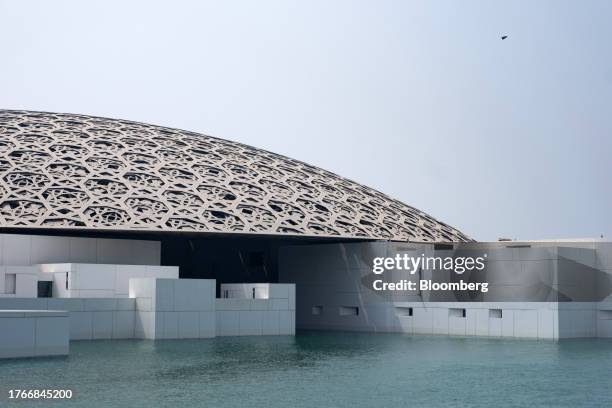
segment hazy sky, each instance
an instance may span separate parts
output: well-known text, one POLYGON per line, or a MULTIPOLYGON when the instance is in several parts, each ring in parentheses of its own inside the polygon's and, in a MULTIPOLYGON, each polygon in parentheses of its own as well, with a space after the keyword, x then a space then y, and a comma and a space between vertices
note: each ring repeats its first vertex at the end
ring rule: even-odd
POLYGON ((196 131, 256 146, 313 164, 372 187, 423 210, 479 240, 491 240, 501 236, 523 239, 612 236, 612 1, 367 1, 228 1, 208 2, 46 1, 0 0, 0 107, 78 113, 128 119, 196 131))

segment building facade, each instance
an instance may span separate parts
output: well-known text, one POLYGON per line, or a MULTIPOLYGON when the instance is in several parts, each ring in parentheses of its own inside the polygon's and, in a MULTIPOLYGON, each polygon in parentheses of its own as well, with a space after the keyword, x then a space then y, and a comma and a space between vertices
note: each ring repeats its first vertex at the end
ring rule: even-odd
POLYGON ((608 296, 612 248, 606 242, 550 243, 478 243, 456 229, 382 193, 329 172, 289 158, 241 144, 191 132, 120 120, 68 114, 0 110, 0 311, 0 333, 15 333, 0 337, 0 357, 65 353, 69 339, 126 338, 197 338, 221 335, 293 335, 295 328, 548 338, 610 336, 608 296), (439 284, 461 281, 489 284, 487 293, 464 290, 379 291, 372 288, 378 275, 371 270, 376 258, 393 258, 401 253, 457 259, 487 253, 486 270, 460 275, 439 268, 412 272, 389 269, 384 278, 406 282, 425 280, 439 284), (57 347, 21 347, 19 338, 32 338, 36 332, 35 345, 52 338, 57 347), (46 319, 69 322, 51 326, 46 319))

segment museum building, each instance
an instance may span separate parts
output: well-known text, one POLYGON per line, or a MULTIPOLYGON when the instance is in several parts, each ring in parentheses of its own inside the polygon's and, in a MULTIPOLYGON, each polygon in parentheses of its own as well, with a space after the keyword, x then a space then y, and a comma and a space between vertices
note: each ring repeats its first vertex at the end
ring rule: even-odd
MULTIPOLYGON (((372 189, 322 169, 286 157, 249 146, 196 133, 128 121, 72 114, 0 110, 0 357, 67 354, 69 340, 121 338, 169 339, 243 335, 293 335, 297 329, 351 330, 551 339, 612 336, 612 302, 609 298, 612 269, 612 245, 602 240, 480 243, 434 217, 372 189), (490 284, 487 293, 452 291, 379 292, 373 289, 372 259, 407 253, 417 255, 461 256, 487 254, 486 270, 461 275, 461 279, 490 284)), ((450 283, 457 278, 451 271, 419 271, 419 279, 450 283)), ((394 280, 417 279, 402 271, 390 271, 386 275, 394 280)))

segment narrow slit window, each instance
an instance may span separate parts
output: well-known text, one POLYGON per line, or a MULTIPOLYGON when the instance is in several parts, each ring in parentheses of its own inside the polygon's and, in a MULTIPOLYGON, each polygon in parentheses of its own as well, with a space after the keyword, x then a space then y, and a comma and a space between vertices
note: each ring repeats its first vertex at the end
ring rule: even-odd
POLYGON ((449 311, 449 317, 453 317, 464 318, 466 317, 466 309, 462 308, 450 308, 449 311))
POLYGON ((7 273, 6 275, 5 273, 5 294, 16 294, 16 274, 11 274, 7 273))
POLYGON ((396 315, 401 316, 405 316, 412 317, 413 315, 413 308, 411 307, 397 307, 395 308, 396 312, 396 315))
POLYGON ((342 316, 358 316, 359 314, 359 309, 358 307, 350 306, 341 306, 339 309, 339 314, 342 316))

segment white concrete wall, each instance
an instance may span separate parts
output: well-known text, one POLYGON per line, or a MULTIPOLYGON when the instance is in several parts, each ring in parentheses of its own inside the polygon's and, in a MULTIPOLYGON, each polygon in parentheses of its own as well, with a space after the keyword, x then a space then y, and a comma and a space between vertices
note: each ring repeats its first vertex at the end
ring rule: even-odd
MULTIPOLYGON (((283 283, 294 283, 296 290, 296 323, 298 328, 305 329, 328 330, 393 331, 398 331, 392 309, 392 296, 385 293, 375 293, 367 288, 363 281, 371 275, 371 258, 388 256, 389 249, 386 242, 369 242, 350 244, 326 244, 282 247, 279 253, 279 280, 283 283), (343 308, 358 308, 358 315, 339 314, 343 308)), ((420 297, 416 295, 408 296, 406 300, 421 301, 420 297)), ((419 247, 419 254, 426 250, 419 247)))
POLYGON ((0 310, 18 310, 22 309, 35 310, 60 310, 68 312, 69 330, 70 340, 120 339, 134 338, 134 327, 136 304, 135 299, 118 299, 114 298, 106 299, 102 298, 90 299, 67 298, 63 299, 55 298, 6 298, 0 300, 0 310))
POLYGON ((53 280, 53 297, 68 298, 127 298, 129 290, 129 278, 158 278, 179 279, 179 268, 174 266, 130 265, 62 263, 64 264, 42 264, 38 266, 40 270, 39 278, 46 280, 53 280), (66 289, 66 273, 68 277, 68 289, 66 289), (49 278, 45 279, 46 274, 49 278))
MULTIPOLYGON (((489 295, 502 287, 505 296, 512 295, 515 288, 517 299, 530 291, 545 289, 553 295, 559 288, 570 291, 570 286, 589 288, 589 282, 585 283, 580 281, 593 265, 605 272, 612 271, 612 243, 593 243, 593 251, 588 248, 559 247, 507 248, 488 243, 481 244, 489 256, 487 279, 494 279, 495 283, 481 302, 437 300, 432 302, 431 293, 409 292, 378 292, 371 290, 372 274, 372 258, 390 256, 416 246, 415 254, 426 253, 426 249, 410 244, 376 242, 369 243, 333 244, 283 247, 279 255, 279 278, 281 282, 295 282, 297 290, 297 323, 299 328, 325 330, 346 330, 380 332, 402 332, 420 334, 465 335, 546 339, 612 336, 612 301, 599 302, 591 301, 557 302, 543 298, 539 301, 492 301, 489 295), (578 266, 568 270, 562 284, 550 278, 559 255, 565 260, 575 261, 578 266), (502 319, 489 316, 489 309, 502 309, 502 319), (457 317, 450 309, 466 309, 466 317, 457 317), (542 287, 541 282, 552 282, 552 287, 542 287), (408 308, 413 308, 413 316, 407 316, 408 308)), ((391 283, 407 276, 389 270, 382 278, 391 283)), ((602 275, 599 284, 604 289, 612 278, 602 275)), ((423 279, 431 279, 433 272, 423 272, 423 279)))
POLYGON ((37 268, 30 266, 12 266, 0 265, 0 297, 13 297, 17 298, 28 297, 37 297, 37 268), (15 274, 15 294, 7 294, 7 288, 5 288, 6 274, 15 274))
POLYGON ((563 302, 558 304, 558 316, 559 338, 589 338, 598 337, 598 310, 601 304, 597 302, 563 302))
POLYGON ((399 331, 412 334, 428 334, 497 337, 545 339, 549 340, 560 338, 559 319, 561 312, 556 302, 414 302, 395 302, 394 307, 399 331), (405 312, 412 307, 412 317, 405 312), (465 310, 464 315, 460 312, 465 310))
POLYGON ((551 302, 391 302, 388 307, 364 304, 358 305, 359 313, 355 315, 342 313, 341 307, 327 303, 315 312, 311 309, 306 312, 312 314, 303 327, 313 329, 346 330, 382 332, 399 332, 411 334, 425 334, 496 337, 545 339, 550 340, 566 338, 612 337, 612 304, 609 305, 611 313, 601 313, 600 309, 606 307, 593 302, 569 302, 565 303, 551 302), (465 316, 461 313, 465 309, 465 316))
POLYGON ((70 315, 70 340, 121 339, 134 338, 135 304, 135 299, 96 298, 98 299, 48 299, 49 307, 62 308, 69 311, 70 315))
POLYGON ((217 336, 269 335, 295 335, 295 285, 291 284, 221 284, 221 291, 222 295, 226 289, 236 295, 228 298, 216 299, 217 327, 217 336), (268 298, 252 298, 252 288, 260 288, 262 293, 266 293, 268 298), (240 293, 244 296, 239 297, 240 293))
POLYGON ((600 337, 612 338, 612 301, 607 300, 598 304, 596 318, 597 332, 597 336, 600 337))
MULTIPOLYGON (((248 299, 247 295, 252 295, 253 284, 230 285, 231 289, 246 295, 242 298, 215 299, 215 281, 196 279, 130 279, 130 297, 136 298, 137 311, 135 325, 135 337, 154 339, 195 338, 241 335, 295 335, 295 286, 290 284, 256 284, 268 295, 267 299, 248 299)), ((221 285, 222 292, 226 285, 221 285)))
POLYGON ((159 265, 161 256, 161 243, 157 241, 96 238, 85 238, 54 236, 8 234, 0 234, 0 265, 29 265, 47 263, 86 263, 140 265, 159 265))
POLYGON ((136 299, 137 311, 135 323, 135 338, 160 339, 203 338, 215 337, 216 332, 215 295, 215 280, 199 279, 170 279, 148 278, 136 278, 129 281, 129 296, 136 299))
MULTIPOLYGON (((138 338, 158 339, 203 338, 236 335, 295 335, 295 286, 286 284, 269 284, 267 288, 269 299, 215 299, 215 280, 188 279, 133 278, 129 281, 129 298, 0 298, 0 310, 60 310, 67 314, 67 331, 70 340, 138 338)), ((4 334, 0 328, 0 338, 4 334)))
POLYGON ((266 283, 239 283, 235 284, 221 284, 221 297, 224 298, 263 299, 269 298, 269 288, 270 284, 266 283))
POLYGON ((37 356, 66 355, 69 350, 68 319, 68 314, 64 311, 16 310, 10 311, 0 310, 0 358, 30 357, 37 356))

